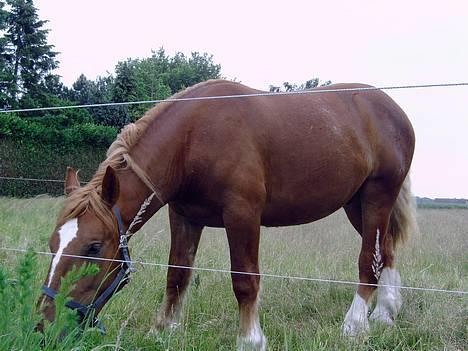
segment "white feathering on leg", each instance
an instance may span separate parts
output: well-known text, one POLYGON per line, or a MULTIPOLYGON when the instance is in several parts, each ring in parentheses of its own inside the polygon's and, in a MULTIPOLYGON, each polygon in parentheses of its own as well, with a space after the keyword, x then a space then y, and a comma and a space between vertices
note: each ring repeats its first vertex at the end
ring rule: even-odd
POLYGON ((396 269, 385 267, 382 271, 380 284, 387 286, 380 286, 378 289, 376 306, 370 317, 371 320, 377 321, 389 326, 392 326, 397 315, 402 305, 402 298, 399 286, 401 285, 401 281, 399 273, 396 269))
POLYGON ((353 301, 345 317, 342 327, 342 332, 343 336, 348 336, 355 337, 359 335, 367 333, 369 330, 369 325, 367 315, 368 315, 369 307, 365 300, 356 292, 353 301))

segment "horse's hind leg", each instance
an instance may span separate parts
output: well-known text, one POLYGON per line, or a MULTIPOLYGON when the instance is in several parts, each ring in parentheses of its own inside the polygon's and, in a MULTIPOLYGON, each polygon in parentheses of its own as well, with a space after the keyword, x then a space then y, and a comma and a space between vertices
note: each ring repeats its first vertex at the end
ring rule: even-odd
MULTIPOLYGON (((258 254, 259 246, 260 224, 260 214, 250 203, 241 201, 234 204, 228 209, 226 209, 223 216, 229 244, 231 261, 231 270, 240 272, 259 273, 258 254)), ((232 278, 233 289, 238 302, 239 310, 239 322, 240 330, 238 340, 238 350, 266 350, 266 339, 262 331, 259 321, 257 306, 259 298, 260 286, 260 277, 256 275, 237 274, 233 273, 232 278)))
MULTIPOLYGON (((195 256, 203 227, 191 223, 184 217, 178 214, 169 206, 169 214, 171 233, 171 246, 169 260, 170 265, 184 266, 191 267, 194 262, 195 256)), ((156 328, 161 329, 168 327, 172 328, 178 326, 184 295, 190 281, 192 271, 189 269, 169 267, 167 275, 167 282, 165 299, 157 315, 156 322, 156 328)))
MULTIPOLYGON (((368 180, 363 186, 360 191, 362 223, 361 229, 362 241, 361 250, 359 258, 359 277, 360 283, 369 284, 376 284, 381 276, 386 277, 390 271, 387 267, 393 267, 393 249, 392 237, 388 233, 389 220, 396 197, 398 193, 398 187, 389 185, 383 178, 376 180, 368 180)), ((376 286, 359 285, 351 306, 346 315, 343 326, 343 335, 354 336, 369 330, 368 317, 369 308, 376 286)), ((354 222, 357 222, 356 218, 356 214, 349 209, 348 216, 354 216, 354 222)))
POLYGON ((384 262, 384 266, 378 284, 387 285, 378 287, 377 299, 377 303, 375 308, 370 317, 370 319, 389 325, 393 325, 396 316, 402 304, 402 300, 399 286, 401 285, 400 276, 394 265, 394 256, 395 244, 402 243, 412 234, 417 231, 417 224, 415 214, 415 204, 411 192, 410 180, 407 176, 400 190, 392 211, 388 233, 383 242, 384 262))
POLYGON ((392 237, 391 235, 387 235, 387 240, 384 240, 382 251, 385 253, 386 257, 382 271, 378 281, 379 283, 385 285, 378 288, 377 297, 377 304, 369 318, 372 320, 377 321, 390 326, 394 325, 394 320, 400 310, 402 303, 402 299, 399 287, 401 283, 399 272, 394 268, 394 247, 392 237))

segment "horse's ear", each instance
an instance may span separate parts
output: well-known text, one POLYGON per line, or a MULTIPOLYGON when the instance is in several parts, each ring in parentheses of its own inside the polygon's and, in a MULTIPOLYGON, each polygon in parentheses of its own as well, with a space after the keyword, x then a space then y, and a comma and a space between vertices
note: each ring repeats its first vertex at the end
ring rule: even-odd
POLYGON ((112 167, 108 166, 105 173, 102 183, 102 188, 101 197, 110 207, 114 206, 117 201, 119 194, 119 182, 114 169, 112 167))
POLYGON ((69 196, 73 191, 79 188, 80 188, 80 184, 78 176, 78 172, 76 171, 71 167, 67 167, 65 179, 64 190, 65 195, 69 196))

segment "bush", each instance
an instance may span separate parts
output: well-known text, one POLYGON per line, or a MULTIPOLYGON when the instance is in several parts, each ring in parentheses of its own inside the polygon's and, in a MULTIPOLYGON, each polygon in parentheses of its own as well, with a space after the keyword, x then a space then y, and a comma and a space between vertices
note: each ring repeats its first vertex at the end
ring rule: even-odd
MULTIPOLYGON (((105 157, 105 152, 117 135, 117 128, 93 124, 85 114, 52 116, 30 119, 21 118, 14 114, 1 114, 0 119, 0 176, 7 177, 18 177, 44 179, 63 180, 67 165, 81 170, 80 175, 82 179, 90 179, 100 163, 105 157), (88 121, 83 123, 75 124, 75 120, 88 121)), ((36 182, 0 179, 0 196, 17 196, 22 197, 48 193, 52 195, 63 195, 63 183, 57 182, 36 182)))
POLYGON ((71 126, 66 115, 60 117, 54 116, 52 120, 50 116, 41 122, 21 118, 14 114, 3 114, 0 118, 0 137, 9 137, 24 143, 32 142, 30 143, 38 142, 51 145, 56 145, 73 148, 84 142, 93 147, 108 147, 117 136, 117 128, 108 126, 96 125, 90 122, 75 124, 71 126))
POLYGON ((83 144, 97 146, 103 146, 108 147, 115 139, 117 135, 117 131, 115 128, 106 126, 96 125, 92 123, 86 123, 82 124, 75 125, 70 128, 64 130, 63 135, 66 145, 79 145, 83 144))
POLYGON ((37 267, 35 254, 29 251, 21 260, 16 271, 16 277, 12 280, 3 267, 0 267, 0 309, 2 313, 0 320, 0 350, 60 350, 81 349, 91 343, 92 335, 97 333, 95 329, 88 329, 83 332, 77 321, 77 312, 66 307, 66 303, 70 300, 69 295, 75 283, 84 276, 96 274, 98 269, 96 265, 84 265, 77 269, 72 269, 62 280, 61 287, 55 300, 55 305, 57 313, 57 317, 53 323, 46 322, 44 326, 44 333, 36 332, 36 326, 42 318, 41 314, 35 306, 40 294, 39 290, 34 288, 34 279, 37 273, 36 268, 37 267))
POLYGON ((92 117, 88 111, 84 109, 71 109, 67 110, 64 110, 59 113, 53 113, 51 112, 43 116, 34 116, 25 119, 28 121, 46 126, 47 128, 60 129, 67 128, 72 126, 76 124, 89 123, 93 121, 92 117))
MULTIPOLYGON (((80 169, 80 179, 83 181, 91 179, 99 164, 105 157, 107 147, 95 147, 81 143, 76 147, 55 146, 36 142, 30 140, 26 141, 0 137, 0 176, 9 177, 19 177, 41 179, 63 180, 67 166, 71 166, 76 169, 80 169)), ((28 197, 46 193, 53 195, 63 195, 64 182, 50 182, 28 181, 12 180, 0 179, 0 196, 28 197)))

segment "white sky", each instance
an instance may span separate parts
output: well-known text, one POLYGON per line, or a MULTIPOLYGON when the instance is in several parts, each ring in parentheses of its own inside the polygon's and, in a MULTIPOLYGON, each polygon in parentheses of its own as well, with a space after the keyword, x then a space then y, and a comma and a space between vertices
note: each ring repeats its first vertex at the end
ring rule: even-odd
MULTIPOLYGON (((222 75, 259 89, 267 89, 270 84, 279 85, 285 81, 300 83, 314 77, 335 82, 363 82, 377 86, 468 81, 468 1, 366 0, 340 1, 333 0, 311 1, 219 1, 155 1, 87 0, 75 1, 35 0, 41 19, 48 19, 49 41, 59 53, 60 67, 58 72, 69 87, 82 72, 91 79, 112 71, 118 60, 151 56, 151 50, 163 46, 171 56, 178 50, 188 54, 192 51, 207 52, 214 55, 214 61, 222 65, 222 75)), ((434 197, 468 197, 468 87, 393 91, 389 93, 407 113, 415 128, 417 143, 412 170, 413 190, 416 195, 434 197)))

